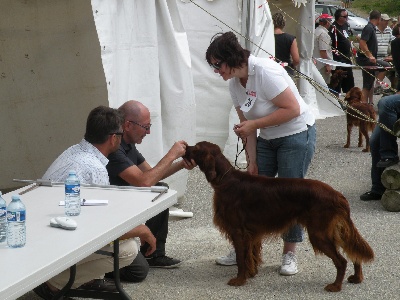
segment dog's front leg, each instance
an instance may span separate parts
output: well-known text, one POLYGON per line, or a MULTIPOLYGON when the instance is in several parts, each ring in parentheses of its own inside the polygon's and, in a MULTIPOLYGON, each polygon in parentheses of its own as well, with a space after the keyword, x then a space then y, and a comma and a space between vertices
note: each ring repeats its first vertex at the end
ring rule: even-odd
POLYGON ((235 234, 240 237, 237 237, 233 239, 232 238, 234 249, 235 247, 236 255, 236 259, 238 270, 237 277, 232 278, 228 281, 228 285, 235 286, 240 286, 246 283, 246 257, 248 249, 249 249, 241 235, 242 234, 235 234))
POLYGON ((352 130, 352 126, 351 124, 347 124, 347 140, 345 146, 344 144, 344 148, 349 148, 350 144, 350 139, 352 130))

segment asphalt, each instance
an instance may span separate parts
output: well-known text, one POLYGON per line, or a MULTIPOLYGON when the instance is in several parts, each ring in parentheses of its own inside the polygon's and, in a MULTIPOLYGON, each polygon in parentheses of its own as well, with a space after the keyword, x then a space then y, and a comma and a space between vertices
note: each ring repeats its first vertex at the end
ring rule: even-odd
MULTIPOLYGON (((379 201, 364 202, 359 200, 359 196, 370 189, 370 154, 362 152, 357 146, 357 129, 353 132, 351 146, 348 150, 343 148, 346 138, 346 123, 345 116, 339 116, 316 121, 318 134, 315 154, 307 176, 327 183, 342 193, 349 201, 353 221, 363 237, 369 242, 375 253, 375 261, 364 266, 364 282, 356 285, 344 281, 342 291, 337 293, 325 292, 324 287, 335 280, 336 270, 331 260, 324 256, 316 255, 307 239, 297 247, 298 264, 300 272, 293 276, 281 276, 278 272, 281 260, 282 242, 279 238, 273 241, 265 242, 263 248, 263 263, 259 268, 259 273, 242 287, 232 287, 226 284, 237 272, 236 266, 225 267, 214 264, 215 258, 228 252, 230 247, 225 238, 221 235, 212 222, 212 191, 203 174, 196 168, 190 172, 186 193, 180 207, 185 211, 193 212, 193 218, 171 219, 167 247, 167 255, 183 260, 183 264, 178 269, 151 269, 146 280, 139 284, 124 283, 124 288, 133 299, 347 299, 400 299, 399 292, 400 267, 398 250, 400 245, 399 238, 400 219, 398 214, 386 211, 379 201)), ((18 299, 39 299, 32 291, 18 299)), ((361 86, 361 74, 356 70, 356 85, 361 86)), ((347 268, 346 277, 352 274, 353 268, 350 262, 347 268)))

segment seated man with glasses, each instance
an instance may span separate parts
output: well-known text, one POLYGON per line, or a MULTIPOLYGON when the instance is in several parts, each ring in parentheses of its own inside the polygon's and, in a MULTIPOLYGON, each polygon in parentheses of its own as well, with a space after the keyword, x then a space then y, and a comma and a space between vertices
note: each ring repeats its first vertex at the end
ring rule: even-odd
MULTIPOLYGON (((87 118, 86 131, 83 139, 77 144, 70 147, 61 154, 50 166, 43 176, 43 179, 58 182, 64 182, 70 170, 75 170, 80 182, 86 184, 110 185, 106 166, 108 162, 107 156, 118 149, 123 135, 122 125, 123 119, 120 113, 115 109, 103 106, 99 106, 92 110, 87 118)), ((116 291, 114 281, 99 279, 114 269, 113 257, 94 253, 77 263, 76 276, 72 288, 83 289, 95 291, 116 291)), ((119 267, 129 266, 138 254, 138 244, 133 238, 138 237, 151 245, 148 249, 147 256, 154 251, 156 243, 155 238, 145 225, 140 225, 120 237, 119 267)), ((67 269, 34 289, 35 293, 44 299, 53 299, 54 295, 67 284, 71 271, 67 269)), ((109 244, 101 249, 106 252, 113 252, 113 245, 109 244)))
MULTIPOLYGON (((190 170, 197 165, 193 162, 189 164, 183 160, 173 162, 184 155, 186 150, 186 142, 182 141, 176 142, 164 157, 153 167, 148 164, 142 154, 137 150, 135 145, 141 143, 147 134, 150 134, 151 123, 149 109, 138 101, 131 100, 124 103, 119 109, 124 118, 123 127, 124 132, 122 138, 121 144, 118 150, 108 156, 109 161, 107 168, 111 184, 125 186, 130 185, 140 187, 147 187, 159 184, 159 181, 185 168, 190 170)), ((165 247, 168 231, 168 227, 169 208, 147 221, 146 224, 157 239, 156 245, 156 249, 151 257, 144 257, 149 245, 147 243, 141 246, 140 252, 132 264, 120 270, 120 274, 121 280, 133 282, 138 282, 144 280, 147 275, 149 266, 159 268, 174 268, 179 266, 181 261, 169 257, 165 255, 165 247)), ((112 278, 112 273, 106 275, 112 278)))

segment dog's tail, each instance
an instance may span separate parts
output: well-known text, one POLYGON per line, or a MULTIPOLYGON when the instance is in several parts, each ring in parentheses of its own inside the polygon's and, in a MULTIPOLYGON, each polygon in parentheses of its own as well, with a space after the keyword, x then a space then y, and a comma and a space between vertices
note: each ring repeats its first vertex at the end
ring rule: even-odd
POLYGON ((335 235, 336 235, 335 239, 337 239, 338 243, 351 261, 355 263, 369 262, 374 259, 374 253, 372 249, 369 244, 365 241, 358 231, 351 219, 349 213, 347 214, 342 214, 338 217, 338 221, 336 224, 335 235))

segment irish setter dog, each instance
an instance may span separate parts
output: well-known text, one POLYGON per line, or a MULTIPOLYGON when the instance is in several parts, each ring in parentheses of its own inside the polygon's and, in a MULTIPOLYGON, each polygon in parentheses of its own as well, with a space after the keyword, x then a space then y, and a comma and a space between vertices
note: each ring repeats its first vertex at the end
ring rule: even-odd
POLYGON ((328 185, 317 180, 288 178, 271 178, 264 176, 251 175, 247 172, 235 170, 217 145, 207 142, 200 142, 193 146, 188 146, 183 159, 189 160, 193 159, 197 164, 214 190, 213 206, 214 210, 214 223, 224 235, 228 238, 235 248, 238 271, 237 276, 229 280, 228 285, 239 286, 245 284, 247 279, 255 276, 262 261, 261 256, 262 239, 269 237, 275 237, 285 232, 296 223, 304 226, 308 233, 309 239, 316 253, 322 253, 331 258, 337 269, 337 273, 335 281, 324 288, 328 291, 337 292, 341 289, 348 261, 339 253, 339 248, 343 249, 347 256, 354 263, 354 274, 348 277, 348 281, 352 283, 359 283, 363 281, 362 263, 374 260, 374 252, 369 245, 361 236, 351 220, 349 205, 345 197, 328 185))
POLYGON ((372 119, 376 121, 376 113, 373 107, 367 103, 365 103, 364 96, 360 88, 356 87, 352 87, 347 93, 345 99, 349 105, 346 112, 347 126, 347 141, 343 148, 349 148, 350 144, 350 139, 353 126, 358 127, 359 131, 358 147, 363 147, 363 136, 365 137, 366 145, 362 152, 370 152, 369 135, 369 131, 373 131, 375 127, 375 123, 366 120, 365 116, 364 116, 357 112, 358 111, 362 113, 372 119))

